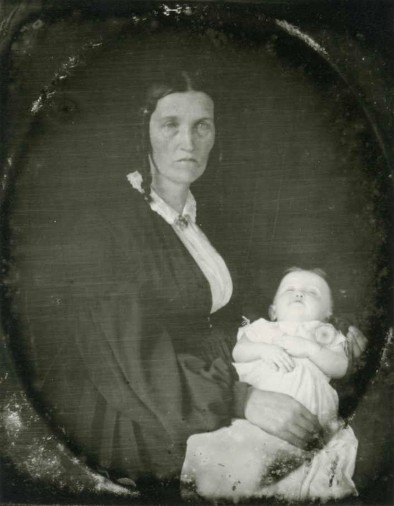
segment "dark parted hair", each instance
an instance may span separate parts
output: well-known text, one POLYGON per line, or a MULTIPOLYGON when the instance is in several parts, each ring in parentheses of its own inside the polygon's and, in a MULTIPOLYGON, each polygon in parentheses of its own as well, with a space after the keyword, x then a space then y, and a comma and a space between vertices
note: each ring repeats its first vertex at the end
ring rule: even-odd
MULTIPOLYGON (((146 200, 150 201, 150 188, 152 180, 151 170, 149 160, 149 154, 151 154, 151 147, 149 129, 150 119, 157 106, 158 101, 168 95, 174 93, 192 91, 204 92, 213 100, 216 105, 212 84, 201 70, 167 70, 159 73, 153 80, 146 93, 144 104, 140 110, 141 122, 140 132, 141 138, 139 144, 140 171, 143 179, 142 186, 146 200)), ((210 153, 212 158, 217 158, 216 163, 219 158, 214 151, 210 153)))

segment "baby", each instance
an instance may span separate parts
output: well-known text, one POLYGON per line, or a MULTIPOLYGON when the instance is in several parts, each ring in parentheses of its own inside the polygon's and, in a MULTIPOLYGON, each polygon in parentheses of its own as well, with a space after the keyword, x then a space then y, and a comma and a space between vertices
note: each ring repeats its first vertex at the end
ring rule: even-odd
POLYGON ((345 426, 338 418, 338 396, 329 383, 330 379, 343 377, 347 371, 346 338, 330 324, 326 322, 332 313, 332 295, 323 271, 292 268, 283 277, 269 310, 270 321, 260 319, 239 329, 237 343, 233 351, 234 365, 241 380, 261 390, 279 392, 289 395, 301 403, 318 418, 325 433, 325 447, 318 451, 304 451, 267 433, 245 420, 234 420, 231 426, 209 434, 201 434, 190 437, 182 475, 183 482, 194 486, 198 494, 212 499, 223 498, 237 500, 241 498, 274 496, 289 500, 325 500, 341 498, 356 492, 352 477, 354 471, 357 446, 357 441, 351 428, 345 426))

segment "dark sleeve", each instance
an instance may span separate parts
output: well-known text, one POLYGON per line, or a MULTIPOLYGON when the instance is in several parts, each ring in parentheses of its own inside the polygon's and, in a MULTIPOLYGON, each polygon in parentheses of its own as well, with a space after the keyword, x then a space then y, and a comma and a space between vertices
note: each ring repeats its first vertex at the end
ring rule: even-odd
POLYGON ((233 365, 232 352, 235 345, 237 332, 240 325, 242 316, 239 311, 239 302, 235 296, 228 305, 211 316, 211 323, 212 331, 210 337, 203 342, 200 350, 201 356, 206 363, 216 363, 216 361, 221 361, 228 365, 229 370, 233 378, 231 415, 235 418, 244 418, 244 410, 245 404, 248 394, 249 385, 240 381, 236 370, 233 365))
MULTIPOLYGON (((149 265, 148 255, 144 254, 143 240, 135 239, 136 249, 130 248, 125 255, 121 238, 122 232, 92 223, 81 223, 74 231, 73 239, 68 244, 68 257, 78 259, 68 273, 70 288, 67 298, 67 317, 75 347, 75 353, 83 365, 87 380, 91 383, 105 405, 106 415, 128 423, 138 442, 138 449, 153 468, 161 463, 171 470, 171 458, 176 462, 175 467, 181 464, 185 444, 189 435, 198 432, 210 431, 230 423, 234 406, 242 403, 239 387, 234 390, 235 380, 233 367, 228 361, 221 358, 208 361, 203 358, 176 352, 172 338, 162 321, 160 303, 152 294, 146 273, 158 266, 149 265)), ((80 411, 87 420, 83 403, 80 411)), ((113 436, 103 435, 106 442, 113 436)))
MULTIPOLYGON (((234 329, 230 329, 226 333, 226 329, 218 328, 213 328, 211 335, 202 343, 200 351, 201 356, 208 364, 219 358, 229 365, 232 365, 232 351, 235 345, 236 341, 234 333, 234 329)), ((235 372, 234 373, 234 378, 238 378, 235 372)))

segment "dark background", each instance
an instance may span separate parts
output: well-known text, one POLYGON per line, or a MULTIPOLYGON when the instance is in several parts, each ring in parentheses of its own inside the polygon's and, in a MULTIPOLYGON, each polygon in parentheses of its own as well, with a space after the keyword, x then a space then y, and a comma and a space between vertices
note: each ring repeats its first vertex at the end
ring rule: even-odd
MULTIPOLYGON (((370 349, 366 366, 358 376, 344 409, 348 415, 361 400, 353 425, 360 440, 357 476, 364 503, 385 503, 391 491, 390 406, 382 401, 390 395, 391 377, 382 350, 391 316, 391 184, 390 163, 391 107, 389 87, 392 82, 391 2, 266 2, 190 3, 191 10, 172 11, 152 2, 76 2, 35 2, 35 10, 8 41, 2 65, 9 78, 3 80, 3 104, 6 114, 2 124, 3 144, 9 146, 4 161, 12 155, 3 207, 3 255, 10 264, 8 275, 13 285, 39 283, 58 266, 61 249, 51 265, 40 265, 42 248, 59 248, 61 238, 91 200, 102 199, 109 213, 117 184, 122 184, 128 171, 134 169, 138 139, 138 109, 144 84, 159 67, 193 61, 212 74, 216 97, 221 164, 212 164, 194 190, 199 202, 199 218, 208 236, 218 244, 227 261, 237 267, 246 312, 263 314, 284 269, 293 265, 324 268, 329 275, 338 313, 358 324, 370 339, 370 349), (283 19, 300 27, 328 49, 328 62, 304 43, 279 29, 272 17, 283 19), (35 116, 29 110, 41 94, 43 106, 35 116)), ((8 477, 3 496, 9 500, 42 500, 54 493, 49 471, 39 473, 37 464, 30 469, 20 463, 34 446, 27 430, 18 452, 7 447, 4 470, 8 477), (34 479, 8 472, 12 453, 20 474, 30 472, 34 479)), ((32 382, 21 349, 27 350, 30 367, 34 360, 34 346, 25 314, 6 328, 24 384, 32 382)), ((12 12, 13 2, 3 4, 3 13, 12 12)), ((85 482, 84 498, 92 497, 93 492, 85 482)), ((40 438, 44 432, 38 421, 34 428, 40 438)), ((75 488, 63 494, 66 501, 75 494, 75 488)))

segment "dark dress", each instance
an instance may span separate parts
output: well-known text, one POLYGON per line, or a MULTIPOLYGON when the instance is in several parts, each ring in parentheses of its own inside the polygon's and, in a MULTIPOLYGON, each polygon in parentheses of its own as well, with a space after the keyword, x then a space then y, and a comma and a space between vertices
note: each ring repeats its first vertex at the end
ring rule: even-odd
POLYGON ((211 296, 208 282, 173 230, 125 180, 123 192, 108 209, 104 200, 81 214, 57 236, 47 232, 38 249, 30 248, 18 264, 27 274, 19 289, 16 310, 24 335, 28 334, 34 344, 30 353, 34 358, 34 388, 54 424, 59 427, 71 444, 91 461, 119 476, 128 476, 134 479, 144 476, 169 477, 178 475, 182 465, 187 438, 191 434, 213 430, 229 423, 244 399, 246 385, 238 383, 229 356, 238 317, 232 309, 222 318, 228 323, 235 319, 231 332, 220 330, 218 323, 225 308, 210 318, 211 296))

